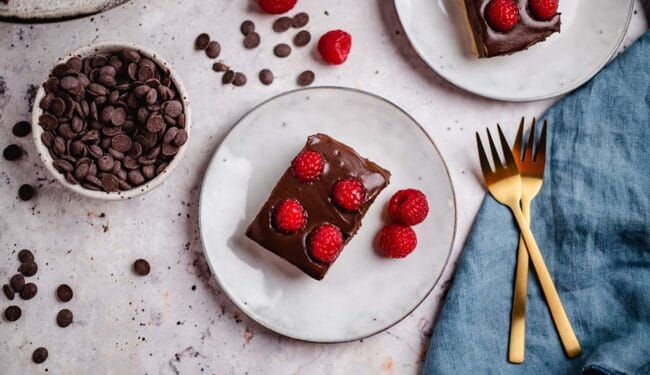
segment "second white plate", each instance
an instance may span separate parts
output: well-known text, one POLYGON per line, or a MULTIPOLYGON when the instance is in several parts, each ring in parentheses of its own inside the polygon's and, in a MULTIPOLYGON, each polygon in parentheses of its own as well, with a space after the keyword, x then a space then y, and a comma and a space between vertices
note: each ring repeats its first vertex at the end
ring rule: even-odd
POLYGON ((464 14, 463 0, 394 0, 401 23, 413 47, 426 63, 441 76, 458 87, 485 97, 513 101, 528 101, 552 97, 571 91, 587 81, 601 69, 616 52, 627 30, 633 9, 633 0, 560 0, 561 32, 526 50, 507 56, 479 59, 471 53, 471 41, 464 14))

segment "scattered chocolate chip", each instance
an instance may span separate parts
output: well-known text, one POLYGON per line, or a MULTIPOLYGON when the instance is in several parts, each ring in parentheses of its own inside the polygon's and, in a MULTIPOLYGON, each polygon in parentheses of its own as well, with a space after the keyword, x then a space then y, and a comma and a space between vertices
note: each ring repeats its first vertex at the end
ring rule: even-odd
POLYGON ((217 72, 225 72, 229 69, 228 65, 227 65, 222 62, 218 62, 213 64, 212 69, 217 72))
POLYGON ((33 283, 27 283, 23 289, 19 294, 22 299, 24 300, 28 300, 36 296, 38 290, 37 286, 33 283))
POLYGON ((243 86, 245 85, 247 81, 247 77, 243 73, 239 72, 236 72, 234 77, 233 84, 236 86, 243 86))
POLYGON ((68 309, 63 309, 58 312, 58 313, 56 317, 56 321, 58 326, 62 328, 64 328, 68 326, 72 323, 73 319, 73 313, 68 309))
POLYGON ((26 277, 30 277, 36 274, 38 270, 38 265, 34 262, 26 262, 21 264, 18 270, 20 273, 26 277))
POLYGON ((24 276, 19 274, 16 274, 10 278, 10 284, 13 289, 16 293, 20 293, 24 288, 25 284, 25 280, 24 276))
POLYGON ((232 70, 227 70, 224 74, 222 78, 222 83, 225 84, 229 84, 233 82, 235 76, 235 72, 232 70))
POLYGON ((5 295, 9 300, 13 300, 15 295, 15 293, 13 289, 7 284, 4 284, 3 287, 3 291, 5 295))
POLYGON ((307 86, 313 83, 314 79, 315 79, 315 75, 313 71, 308 70, 301 73, 300 74, 297 79, 297 82, 299 86, 307 86))
POLYGON ((202 33, 197 36, 197 37, 195 41, 195 48, 198 50, 202 50, 206 49, 210 41, 210 36, 206 33, 202 33))
POLYGON ((301 12, 297 14, 291 19, 291 26, 295 28, 301 28, 307 25, 309 21, 309 17, 307 13, 301 12))
POLYGON ((32 359, 34 363, 39 364, 45 362, 48 357, 48 353, 47 349, 43 347, 39 347, 34 351, 32 355, 32 359))
POLYGON ((311 34, 306 30, 302 30, 296 34, 293 40, 293 44, 297 47, 302 47, 308 44, 311 40, 311 34))
POLYGON ((62 285, 59 285, 56 291, 57 296, 61 302, 69 302, 73 297, 73 293, 72 289, 69 285, 65 284, 60 284, 62 285))
POLYGON ((142 259, 139 259, 135 261, 133 265, 133 269, 136 274, 141 276, 145 276, 149 274, 150 272, 150 265, 146 260, 142 259))
POLYGON ((274 31, 279 32, 283 32, 287 30, 291 27, 292 21, 293 20, 289 17, 284 16, 279 18, 275 21, 274 22, 272 27, 274 31))
POLYGON ((12 130, 13 134, 17 137, 24 137, 31 133, 31 125, 29 122, 25 121, 19 121, 13 126, 12 130))
POLYGON ((244 48, 251 49, 258 47, 260 43, 261 39, 259 34, 258 33, 253 31, 246 35, 243 41, 244 48))
POLYGON ((273 82, 274 76, 273 78, 273 73, 268 69, 262 69, 259 73, 259 78, 261 82, 265 85, 269 85, 273 82))
POLYGON ((288 45, 284 43, 280 43, 274 47, 274 54, 278 57, 283 58, 289 56, 291 52, 291 47, 288 45))
POLYGON ((210 41, 205 50, 206 55, 210 58, 213 59, 218 57, 220 53, 221 49, 220 45, 219 43, 215 41, 210 41))
POLYGON ((255 25, 253 21, 249 20, 244 20, 240 26, 240 30, 242 34, 246 36, 247 35, 250 33, 255 31, 255 25))
POLYGON ((4 158, 9 161, 13 161, 18 159, 23 155, 23 151, 19 146, 15 144, 11 144, 4 149, 3 154, 4 158))
POLYGON ((31 185, 27 184, 24 184, 20 186, 18 193, 19 198, 23 201, 27 201, 31 200, 34 196, 35 194, 35 190, 31 185))
POLYGON ((20 307, 13 305, 6 307, 4 314, 6 320, 11 321, 15 321, 17 320, 21 317, 22 313, 20 307))
POLYGON ((34 262, 34 258, 35 259, 33 254, 30 250, 26 249, 21 249, 18 253, 18 258, 21 263, 29 263, 34 262))

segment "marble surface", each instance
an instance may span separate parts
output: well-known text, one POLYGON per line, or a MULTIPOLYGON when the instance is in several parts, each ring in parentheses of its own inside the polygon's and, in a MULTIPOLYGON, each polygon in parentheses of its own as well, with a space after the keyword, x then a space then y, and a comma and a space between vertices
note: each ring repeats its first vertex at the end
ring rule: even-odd
MULTIPOLYGON (((260 15, 244 1, 208 1, 135 0, 103 14, 55 24, 0 24, 0 146, 16 142, 29 154, 19 162, 0 161, 0 278, 5 281, 18 267, 16 252, 23 247, 33 249, 41 269, 35 278, 40 293, 31 301, 16 301, 23 309, 23 317, 15 323, 0 319, 0 374, 114 374, 411 374, 419 372, 439 306, 454 269, 453 261, 439 284, 423 304, 399 324, 371 338, 344 344, 320 345, 299 342, 276 335, 246 318, 217 287, 207 268, 197 232, 198 188, 208 159, 232 124, 254 105, 271 96, 295 88, 295 77, 304 69, 315 70, 317 85, 340 85, 363 89, 381 95, 401 106, 426 128, 448 163, 457 196, 459 220, 453 258, 457 259, 483 196, 474 149, 473 131, 500 122, 509 136, 514 136, 519 117, 540 115, 554 100, 525 103, 502 103, 474 96, 455 88, 430 71, 411 49, 398 23, 392 2, 383 0, 353 2, 301 0, 295 11, 306 10, 313 17, 308 28, 315 36, 338 26, 351 32, 355 42, 348 62, 340 67, 328 67, 315 60, 312 49, 296 50, 284 61, 272 56, 272 46, 293 36, 271 32, 272 17, 260 15), (59 56, 88 42, 110 39, 132 40, 158 51, 177 69, 191 95, 194 109, 193 135, 184 161, 164 185, 145 196, 126 202, 100 202, 73 195, 48 177, 28 138, 16 139, 10 132, 15 121, 29 119, 30 94, 59 56), (194 37, 204 30, 222 43, 222 58, 250 78, 245 88, 223 87, 206 56, 192 50, 194 37), (76 297, 65 306, 75 312, 75 323, 63 330, 55 325, 55 315, 65 305, 57 301, 53 290, 62 282, 72 285, 76 297), (248 17, 255 20, 264 40, 259 48, 248 52, 241 47, 240 22, 248 17), (131 271, 131 263, 140 256, 150 260, 153 270, 148 277, 136 277, 131 271), (16 198, 18 187, 25 182, 39 186, 36 199, 23 203, 16 198), (266 66, 276 73, 276 81, 269 88, 257 82, 257 72, 266 66), (40 366, 31 363, 31 352, 40 345, 49 348, 50 358, 40 366)), ((638 3, 623 49, 648 27, 638 3)), ((0 309, 10 304, 0 295, 0 309)))

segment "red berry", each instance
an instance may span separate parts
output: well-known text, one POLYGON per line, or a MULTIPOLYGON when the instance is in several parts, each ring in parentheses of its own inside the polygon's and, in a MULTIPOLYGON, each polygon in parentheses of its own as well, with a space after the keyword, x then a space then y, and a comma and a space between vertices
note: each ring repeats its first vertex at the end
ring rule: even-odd
POLYGON ((346 211, 355 212, 359 210, 364 202, 366 197, 366 192, 363 184, 359 179, 352 177, 348 178, 345 178, 338 181, 334 184, 332 191, 332 198, 335 204, 346 211))
POLYGON ((297 199, 285 199, 276 206, 273 212, 273 225, 275 229, 284 234, 293 234, 304 228, 307 220, 307 214, 303 207, 297 199))
POLYGON ((309 249, 312 257, 319 261, 326 263, 330 263, 334 262, 342 250, 344 242, 342 234, 339 228, 330 224, 324 224, 314 230, 309 237, 309 249))
POLYGON ((557 14, 558 6, 558 0, 529 0, 529 10, 532 14, 535 19, 543 21, 547 21, 553 18, 557 14))
POLYGON ((324 167, 324 158, 319 152, 307 150, 302 152, 295 157, 292 163, 292 166, 294 174, 298 179, 304 182, 310 182, 318 179, 323 171, 324 167))
POLYGON ((350 51, 352 39, 350 34, 342 30, 333 30, 324 34, 320 39, 318 43, 318 51, 325 62, 337 65, 345 62, 350 51))
POLYGON ((403 189, 394 194, 389 203, 388 210, 389 213, 392 218, 401 223, 408 225, 416 225, 424 221, 428 214, 429 210, 428 202, 426 196, 421 191, 414 189, 403 189))
POLYGON ((284 13, 292 9, 296 4, 298 0, 258 0, 259 5, 266 13, 275 14, 279 14, 284 13))
POLYGON ((486 15, 485 16, 490 27, 499 32, 506 32, 512 29, 519 21, 519 10, 517 5, 514 0, 492 0, 487 6, 485 11, 486 15))
POLYGON ((396 258, 403 258, 412 252, 417 245, 417 238, 416 234, 412 228, 408 226, 400 224, 389 224, 382 229, 379 235, 379 242, 380 252, 387 257, 396 258))

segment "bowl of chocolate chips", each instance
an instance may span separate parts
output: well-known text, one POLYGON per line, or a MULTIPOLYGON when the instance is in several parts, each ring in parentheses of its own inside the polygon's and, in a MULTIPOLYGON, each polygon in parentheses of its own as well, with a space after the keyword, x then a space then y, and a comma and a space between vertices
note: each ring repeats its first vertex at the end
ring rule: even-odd
POLYGON ((169 64, 157 54, 131 42, 102 42, 82 47, 63 58, 53 67, 44 83, 38 89, 32 114, 33 132, 36 148, 46 167, 56 179, 71 190, 88 197, 109 200, 129 199, 159 186, 181 161, 190 132, 190 105, 188 96, 180 80, 169 64))

